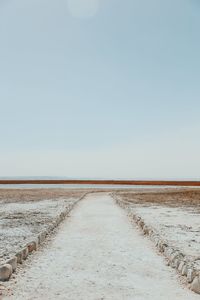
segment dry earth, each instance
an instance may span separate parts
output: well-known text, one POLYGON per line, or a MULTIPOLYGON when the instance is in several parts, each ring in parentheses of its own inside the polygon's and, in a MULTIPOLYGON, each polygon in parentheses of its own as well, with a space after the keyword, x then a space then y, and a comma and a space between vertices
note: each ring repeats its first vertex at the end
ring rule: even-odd
POLYGON ((119 300, 123 299, 130 300, 168 300, 169 298, 175 300, 192 300, 199 299, 199 296, 194 294, 185 288, 178 282, 174 271, 165 266, 164 262, 162 257, 157 255, 150 241, 142 236, 139 231, 132 226, 127 217, 125 211, 118 207, 112 198, 107 194, 93 194, 88 196, 78 204, 72 212, 71 217, 62 223, 56 235, 52 237, 47 246, 41 249, 29 258, 18 272, 16 278, 7 284, 8 294, 4 299, 23 300, 45 300, 47 299, 52 300, 57 299, 64 300, 68 299, 73 300, 101 300, 105 299, 109 300, 114 299, 119 300))
POLYGON ((162 192, 158 191, 134 193, 132 192, 118 192, 117 195, 121 200, 130 202, 130 207, 137 215, 142 217, 143 220, 163 237, 165 241, 169 241, 169 244, 177 248, 186 255, 194 258, 192 259, 200 259, 200 190, 194 189, 196 190, 179 190, 181 191, 174 190, 162 192))
POLYGON ((125 203, 127 208, 130 213, 136 216, 141 217, 146 226, 151 229, 160 236, 165 243, 175 250, 179 251, 183 256, 183 260, 188 262, 188 268, 193 269, 193 274, 187 278, 189 283, 194 280, 195 274, 199 274, 200 270, 200 194, 200 190, 194 189, 196 190, 174 190, 162 192, 159 191, 134 193, 132 192, 125 193, 123 192, 115 194, 116 198, 125 203))
MULTIPOLYGON (((67 299, 133 299, 137 300, 160 299, 199 299, 199 297, 181 286, 176 277, 175 272, 164 265, 164 259, 159 257, 150 241, 142 236, 136 229, 132 227, 122 209, 116 206, 112 199, 104 194, 91 194, 87 199, 82 201, 72 213, 72 217, 64 221, 57 233, 52 238, 46 247, 42 247, 18 269, 17 276, 13 275, 8 287, 14 294, 11 299, 67 299)), ((200 232, 199 218, 200 208, 200 189, 161 188, 163 189, 137 189, 112 191, 119 199, 130 202, 130 207, 150 225, 156 229, 162 236, 189 256, 197 258, 200 252, 199 240, 200 232)), ((10 255, 23 243, 27 242, 41 230, 47 227, 66 206, 80 198, 88 191, 93 193, 98 190, 37 189, 31 190, 11 190, 1 189, 0 194, 0 262, 5 260, 10 255)), ((4 287, 0 285, 0 290, 4 287)), ((10 299, 11 295, 6 298, 10 299)))
POLYGON ((33 240, 39 233, 48 228, 58 215, 66 209, 69 205, 83 196, 85 192, 82 191, 56 190, 5 190, 1 189, 0 192, 0 266, 10 257, 22 248, 29 242, 33 240))
POLYGON ((125 191, 117 191, 117 194, 121 196, 123 200, 128 201, 131 203, 139 203, 137 204, 145 203, 150 205, 154 203, 157 204, 162 205, 166 205, 172 207, 177 207, 184 206, 188 207, 190 206, 200 211, 200 188, 166 188, 150 189, 146 188, 148 189, 137 189, 125 191))

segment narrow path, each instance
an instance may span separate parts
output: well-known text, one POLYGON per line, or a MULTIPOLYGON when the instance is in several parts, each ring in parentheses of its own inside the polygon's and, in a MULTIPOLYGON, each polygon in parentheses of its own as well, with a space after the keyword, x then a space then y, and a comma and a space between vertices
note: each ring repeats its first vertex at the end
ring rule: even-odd
POLYGON ((123 300, 166 300, 170 299, 177 300, 192 300, 199 299, 199 296, 182 287, 177 280, 174 272, 164 265, 163 258, 156 254, 150 241, 142 236, 133 226, 129 221, 124 211, 116 205, 112 198, 107 194, 91 194, 78 204, 72 213, 70 218, 63 222, 59 229, 57 234, 53 237, 48 246, 41 249, 31 257, 22 269, 18 272, 16 284, 12 283, 11 285, 14 295, 5 299, 26 300, 53 300, 57 299, 62 300, 101 300, 106 299, 123 300))

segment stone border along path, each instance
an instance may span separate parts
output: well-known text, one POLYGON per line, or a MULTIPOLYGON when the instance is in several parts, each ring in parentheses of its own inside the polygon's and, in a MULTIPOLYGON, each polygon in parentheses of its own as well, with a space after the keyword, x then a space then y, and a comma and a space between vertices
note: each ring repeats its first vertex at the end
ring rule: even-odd
POLYGON ((145 238, 131 223, 127 216, 126 211, 119 207, 109 193, 89 195, 77 204, 70 214, 70 219, 66 218, 59 227, 55 234, 51 235, 44 247, 40 247, 35 253, 28 258, 22 266, 18 268, 16 276, 6 283, 2 299, 16 300, 56 300, 54 299, 64 300, 68 299, 73 300, 123 300, 165 300, 169 299, 178 300, 189 300, 199 299, 199 295, 193 293, 176 282, 174 270, 168 268, 163 262, 163 256, 158 256, 150 240, 145 238))
POLYGON ((37 238, 25 245, 22 245, 22 249, 17 252, 14 256, 10 258, 2 265, 0 265, 0 282, 8 281, 10 278, 13 272, 15 272, 17 267, 17 264, 22 264, 24 259, 25 261, 28 256, 28 255, 37 250, 39 245, 41 245, 45 240, 47 236, 51 234, 56 227, 61 223, 74 207, 77 203, 83 199, 87 194, 87 191, 82 197, 73 203, 71 203, 66 207, 65 211, 61 212, 59 216, 57 216, 48 229, 44 230, 38 234, 37 238))
POLYGON ((130 209, 130 202, 119 199, 114 193, 113 197, 118 205, 123 208, 128 212, 128 216, 135 222, 142 231, 144 235, 147 235, 157 248, 159 252, 163 254, 167 260, 167 264, 178 271, 179 275, 186 277, 186 282, 188 283, 188 287, 195 293, 200 294, 200 270, 195 267, 195 261, 193 261, 178 250, 168 244, 168 242, 164 241, 160 235, 152 228, 146 224, 144 220, 139 216, 133 213, 132 209, 130 209))

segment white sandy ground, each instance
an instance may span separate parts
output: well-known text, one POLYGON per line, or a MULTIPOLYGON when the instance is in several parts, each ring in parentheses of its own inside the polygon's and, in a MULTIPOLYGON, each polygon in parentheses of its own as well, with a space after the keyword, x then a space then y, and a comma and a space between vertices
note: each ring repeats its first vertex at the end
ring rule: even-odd
POLYGON ((146 205, 138 204, 131 204, 130 206, 134 212, 144 220, 146 224, 154 228, 160 235, 166 241, 186 255, 200 258, 200 213, 196 211, 194 207, 190 207, 186 206, 182 207, 169 207, 166 205, 163 206, 154 204, 144 204, 146 205))
POLYGON ((17 280, 16 285, 12 280, 9 284, 14 294, 4 299, 27 300, 46 300, 65 299, 76 300, 80 299, 89 300, 101 300, 106 299, 123 300, 166 300, 170 299, 177 300, 189 300, 200 299, 198 295, 194 294, 182 286, 179 281, 175 272, 165 265, 163 258, 157 254, 150 241, 141 235, 138 230, 133 227, 126 215, 125 211, 116 205, 113 199, 107 194, 91 194, 78 204, 71 214, 71 217, 66 219, 61 225, 56 235, 54 235, 46 247, 42 248, 28 259, 16 276, 17 280))
POLYGON ((79 197, 75 198, 70 198, 65 199, 59 199, 45 200, 23 203, 25 202, 13 203, 0 203, 0 264, 3 264, 6 259, 10 256, 14 255, 21 248, 19 247, 25 245, 29 242, 33 240, 41 231, 47 229, 48 227, 55 219, 61 212, 65 211, 66 207, 73 203, 76 199, 77 201, 79 197))

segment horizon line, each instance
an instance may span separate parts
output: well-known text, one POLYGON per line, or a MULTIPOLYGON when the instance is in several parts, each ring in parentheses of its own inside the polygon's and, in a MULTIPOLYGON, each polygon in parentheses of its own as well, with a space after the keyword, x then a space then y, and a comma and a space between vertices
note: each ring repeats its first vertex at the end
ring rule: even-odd
POLYGON ((61 184, 65 184, 67 185, 72 184, 76 185, 80 184, 84 185, 85 184, 89 185, 94 184, 99 185, 103 184, 104 185, 133 185, 138 186, 136 185, 156 186, 154 185, 161 186, 199 186, 200 188, 200 181, 198 180, 144 180, 131 180, 111 179, 107 180, 103 179, 96 179, 98 180, 92 179, 0 179, 0 185, 13 185, 11 184, 19 185, 23 184, 24 185, 31 184, 35 185, 36 184, 42 184, 47 185, 56 184, 60 185, 61 184))

